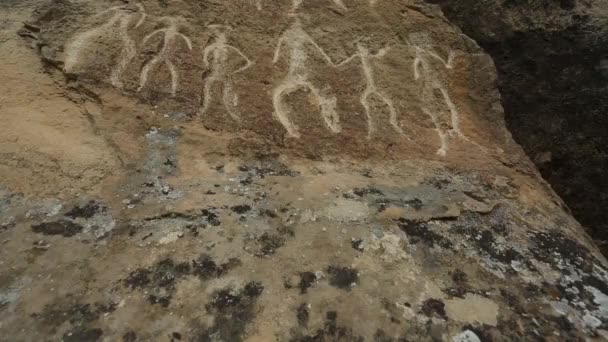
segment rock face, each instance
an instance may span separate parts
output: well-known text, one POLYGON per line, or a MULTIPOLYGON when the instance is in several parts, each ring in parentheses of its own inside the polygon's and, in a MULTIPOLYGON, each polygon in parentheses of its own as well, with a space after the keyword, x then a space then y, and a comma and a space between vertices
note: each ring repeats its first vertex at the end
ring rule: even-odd
POLYGON ((450 149, 455 156, 477 148, 480 156, 509 147, 495 99, 493 64, 475 43, 447 24, 437 25, 438 10, 405 4, 397 5, 387 2, 352 4, 329 0, 325 2, 289 2, 252 3, 237 1, 222 5, 198 1, 188 2, 137 4, 106 7, 59 1, 51 4, 50 14, 40 16, 32 25, 41 28, 38 44, 41 51, 49 51, 49 62, 63 70, 73 86, 82 86, 104 101, 121 93, 154 107, 157 112, 178 114, 211 130, 252 134, 273 146, 278 146, 312 157, 335 154, 369 157, 379 153, 428 155, 436 153, 445 156, 450 149), (469 113, 489 113, 484 116, 469 113))
POLYGON ((604 209, 608 204, 608 177, 605 170, 608 165, 608 157, 606 153, 608 121, 606 106, 608 102, 608 5, 605 1, 497 1, 437 0, 450 20, 457 24, 465 33, 475 39, 495 60, 499 73, 499 85, 510 131, 534 161, 543 175, 572 210, 575 216, 586 227, 603 251, 608 255, 608 213, 604 209))
POLYGON ((574 340, 600 340, 608 335, 608 264, 506 131, 497 89, 495 66, 476 44, 445 19, 436 7, 413 1, 390 0, 242 1, 147 1, 128 3, 56 0, 27 2, 1 7, 3 49, 2 115, 10 125, 2 128, 0 212, 0 335, 7 340, 122 341, 151 340, 233 341, 574 340))

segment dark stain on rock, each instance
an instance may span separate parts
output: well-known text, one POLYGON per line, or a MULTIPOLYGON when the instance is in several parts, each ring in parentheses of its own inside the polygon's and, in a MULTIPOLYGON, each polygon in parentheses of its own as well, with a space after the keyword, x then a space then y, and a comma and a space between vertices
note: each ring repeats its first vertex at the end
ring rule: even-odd
POLYGON ((219 226, 221 223, 217 214, 216 214, 209 209, 202 209, 201 214, 202 212, 202 216, 204 216, 209 224, 213 226, 219 226))
POLYGON ((373 341, 376 342, 399 342, 406 341, 405 339, 401 339, 397 340, 388 335, 388 334, 381 329, 377 329, 376 333, 374 334, 373 341))
POLYGON ((168 259, 164 259, 148 269, 139 269, 130 273, 125 282, 128 287, 133 289, 146 287, 150 286, 157 287, 169 288, 174 286, 177 279, 190 273, 190 265, 186 263, 175 264, 174 260, 168 259))
POLYGON ((456 286, 449 287, 443 290, 445 293, 452 297, 465 298, 466 295, 469 291, 466 286, 462 285, 454 285, 456 286))
POLYGON ((232 269, 241 265, 240 259, 234 258, 230 259, 226 264, 218 265, 209 255, 203 254, 197 259, 192 261, 192 274, 198 276, 200 279, 205 280, 222 277, 224 275, 232 269))
MULTIPOLYGON (((594 301, 595 297, 592 293, 587 290, 583 281, 577 280, 566 285, 560 284, 555 286, 557 294, 557 297, 564 298, 572 303, 576 302, 579 307, 582 303, 589 311, 594 311, 598 309, 597 305, 594 301)), ((544 292, 542 293, 555 296, 555 293, 551 294, 546 291, 552 287, 540 289, 544 292)))
POLYGON ((178 219, 191 220, 189 221, 196 220, 198 217, 194 215, 186 213, 176 212, 171 211, 156 216, 145 218, 144 221, 153 221, 165 219, 178 219))
POLYGON ((430 298, 423 302, 421 309, 422 313, 429 317, 433 317, 435 315, 443 319, 447 319, 445 309, 445 305, 442 300, 430 298))
POLYGON ((429 184, 436 188, 436 189, 441 190, 447 188, 451 183, 452 182, 448 179, 443 179, 436 177, 434 177, 425 182, 425 184, 429 184))
POLYGON ((253 180, 251 176, 247 176, 247 177, 239 181, 240 184, 243 185, 249 185, 253 183, 253 180))
MULTIPOLYGON (((191 232, 196 236, 199 234, 198 230, 206 228, 208 225, 215 226, 219 226, 221 223, 218 216, 214 211, 216 208, 211 207, 206 209, 203 209, 198 213, 167 212, 156 216, 145 218, 144 221, 160 221, 170 219, 177 219, 185 221, 182 225, 191 232)), ((135 225, 132 225, 132 235, 134 235, 137 228, 135 225)), ((163 222, 156 222, 162 226, 163 222)))
POLYGON ((400 218, 398 221, 399 228, 408 235, 411 243, 415 244, 421 241, 426 244, 430 247, 432 247, 436 244, 443 248, 450 249, 453 247, 452 243, 446 238, 439 234, 434 232, 428 228, 428 226, 424 223, 408 220, 404 218, 400 218))
POLYGON ((362 336, 358 336, 353 333, 352 329, 338 325, 337 320, 337 311, 328 311, 326 314, 325 320, 323 328, 318 329, 313 334, 305 335, 300 332, 296 333, 295 336, 290 339, 290 342, 323 342, 327 341, 344 342, 364 342, 365 340, 362 336))
POLYGON ((335 335, 337 331, 337 312, 335 311, 328 311, 326 314, 325 330, 331 335, 335 335))
POLYGON ((409 207, 419 210, 423 207, 423 203, 420 199, 416 198, 412 199, 414 200, 409 200, 403 201, 403 205, 404 204, 409 207))
MULTIPOLYGON (((560 341, 583 341, 580 335, 580 331, 577 331, 569 320, 567 316, 557 316, 542 314, 536 314, 535 316, 524 320, 519 321, 524 324, 516 325, 514 327, 523 327, 523 330, 527 333, 525 337, 526 340, 541 340, 540 337, 544 340, 549 340, 555 335, 555 331, 559 331, 560 335, 560 341)), ((489 332, 494 330, 495 328, 484 325, 482 332, 489 332)), ((500 330, 504 333, 504 328, 500 330)))
POLYGON ((584 285, 593 287, 599 290, 604 294, 608 294, 608 284, 606 281, 602 281, 602 280, 593 275, 586 275, 585 277, 584 275, 582 282, 584 285))
POLYGON ((383 192, 379 190, 374 188, 369 187, 367 188, 357 188, 353 189, 353 193, 357 196, 359 197, 363 197, 369 195, 384 196, 383 192))
POLYGON ((267 176, 284 176, 295 177, 301 174, 300 172, 294 171, 289 169, 286 165, 282 163, 277 160, 271 159, 266 159, 261 162, 259 166, 249 168, 249 172, 261 178, 265 178, 267 176))
POLYGON ((253 281, 254 282, 250 282, 244 287, 243 292, 246 296, 251 297, 256 297, 260 296, 263 292, 264 291, 264 287, 262 283, 253 281))
POLYGON ((150 303, 163 305, 163 307, 167 307, 170 303, 171 298, 175 288, 176 280, 190 273, 190 265, 187 263, 182 263, 176 264, 172 259, 165 259, 156 264, 150 275, 150 283, 158 293, 150 294, 149 299, 150 303))
POLYGON ((460 270, 461 269, 456 269, 452 274, 452 278, 453 282, 458 284, 462 284, 467 282, 467 277, 466 273, 460 270))
POLYGON ((452 282, 453 282, 452 286, 444 290, 449 296, 455 297, 464 298, 466 294, 469 290, 467 283, 467 277, 465 273, 457 268, 452 274, 452 282))
MULTIPOLYGON (((498 206, 492 212, 492 214, 484 215, 469 212, 464 214, 461 221, 451 227, 450 231, 456 234, 463 236, 475 249, 483 254, 504 264, 510 265, 512 261, 519 261, 531 267, 524 256, 512 247, 504 246, 500 246, 496 240, 495 233, 504 236, 508 234, 505 220, 506 220, 504 209, 498 206), (482 229, 479 227, 490 227, 490 229, 482 229)), ((514 272, 509 268, 508 272, 514 272)))
POLYGON ((480 231, 477 227, 481 225, 476 218, 477 217, 469 218, 466 214, 462 217, 464 218, 464 222, 459 222, 451 227, 451 231, 456 234, 466 237, 468 239, 475 239, 480 231))
POLYGON ((501 236, 508 236, 509 233, 507 225, 503 222, 499 222, 491 225, 490 228, 493 232, 501 236))
POLYGON ((132 289, 145 289, 149 292, 148 301, 152 304, 159 304, 164 307, 168 307, 171 301, 172 296, 175 291, 176 280, 190 273, 190 267, 189 263, 184 263, 176 264, 172 259, 165 259, 147 269, 139 269, 131 272, 124 282, 126 286, 132 289))
POLYGON ((513 311, 514 312, 519 315, 520 315, 526 312, 525 311, 519 299, 516 295, 509 291, 501 287, 500 292, 501 296, 503 297, 505 301, 513 311))
POLYGON ((572 324, 566 316, 559 316, 554 319, 554 320, 559 328, 559 331, 564 331, 569 332, 573 330, 574 328, 573 324, 572 324))
POLYGON ((282 236, 296 237, 295 236, 295 231, 293 227, 280 224, 277 228, 277 232, 282 236))
MULTIPOLYGON (((59 301, 45 306, 42 312, 32 314, 32 317, 39 319, 46 325, 50 327, 53 331, 67 322, 75 327, 83 327, 97 320, 103 315, 114 312, 117 306, 117 303, 101 304, 103 303, 83 304, 78 302, 68 295, 66 299, 62 299, 59 301)), ((79 337, 78 333, 82 333, 84 331, 76 331, 72 333, 79 337)))
POLYGON ((285 239, 278 235, 266 232, 260 236, 256 240, 256 244, 258 247, 258 249, 255 253, 256 256, 261 257, 270 256, 276 253, 277 250, 285 244, 285 239))
POLYGON ((76 304, 68 306, 63 306, 66 305, 61 303, 57 305, 47 305, 41 314, 39 315, 43 320, 46 323, 53 326, 58 326, 67 321, 75 325, 79 325, 97 320, 100 316, 100 313, 93 308, 90 304, 76 304))
POLYGON ((389 316, 392 323, 397 324, 401 324, 399 317, 401 317, 403 312, 402 308, 398 308, 395 302, 390 300, 386 298, 382 298, 381 302, 384 310, 389 316))
POLYGON ((89 219, 96 215, 96 214, 106 212, 107 208, 103 205, 93 200, 92 200, 85 204, 80 206, 76 206, 66 213, 65 216, 73 219, 80 218, 89 219))
POLYGON ((166 158, 165 162, 163 162, 163 165, 168 166, 171 168, 175 168, 177 166, 177 162, 174 158, 168 157, 170 158, 166 158))
POLYGON ((137 334, 133 331, 131 330, 127 332, 122 336, 122 341, 125 342, 135 342, 137 339, 137 334))
POLYGON ((63 342, 94 342, 99 340, 103 334, 102 330, 98 328, 94 328, 92 329, 79 329, 72 331, 66 332, 63 336, 63 342))
POLYGON ((153 304, 158 304, 165 308, 169 306, 170 303, 172 298, 172 294, 158 296, 153 294, 152 294, 148 296, 148 300, 150 304, 155 305, 153 304))
POLYGON ((579 268, 588 273, 592 271, 594 263, 601 264, 592 256, 587 248, 576 241, 566 236, 559 231, 553 230, 554 231, 537 233, 532 234, 531 241, 536 245, 529 249, 536 258, 551 265, 554 269, 560 269, 562 259, 579 268))
POLYGON ((257 299, 262 293, 264 289, 262 283, 250 282, 240 291, 235 291, 229 288, 223 289, 215 292, 211 301, 206 307, 206 311, 214 316, 214 321, 213 325, 207 328, 203 328, 196 334, 195 341, 205 342, 218 341, 216 340, 240 342, 244 340, 247 326, 255 317, 255 308, 257 299))
POLYGON ((356 250, 360 252, 362 252, 364 251, 363 246, 362 248, 363 240, 361 239, 354 239, 352 240, 351 241, 351 247, 356 250))
POLYGON ((357 284, 359 278, 357 270, 348 267, 344 267, 331 265, 327 268, 327 272, 329 275, 329 283, 333 286, 342 289, 346 290, 350 290, 353 286, 357 284))
POLYGON ((309 321, 309 317, 310 315, 308 305, 307 303, 302 303, 297 309, 297 315, 296 315, 299 325, 303 327, 307 327, 309 321))
POLYGON ((251 206, 249 205, 238 205, 231 207, 231 210, 236 213, 241 215, 246 213, 250 211, 251 210, 251 206))
POLYGON ((497 245, 494 237, 491 231, 485 229, 481 234, 481 238, 477 239, 477 238, 472 239, 480 249, 491 257, 503 263, 508 264, 515 260, 520 261, 524 260, 523 256, 517 251, 510 247, 503 249, 499 249, 497 245))
POLYGON ((31 226, 32 229, 35 233, 47 235, 60 235, 64 237, 72 237, 81 232, 82 232, 83 228, 82 226, 68 220, 61 220, 53 222, 44 222, 39 224, 35 224, 31 226))
POLYGON ((262 209, 264 210, 260 210, 260 215, 265 216, 271 218, 276 218, 277 216, 277 214, 271 210, 267 209, 262 209))
POLYGON ((203 280, 218 278, 224 275, 233 268, 239 266, 241 263, 239 259, 230 259, 226 264, 218 265, 209 255, 203 254, 200 257, 190 262, 175 263, 172 259, 165 259, 148 268, 141 268, 131 272, 124 281, 125 286, 131 289, 144 289, 149 292, 148 301, 152 304, 158 304, 164 307, 168 307, 175 292, 177 280, 190 275, 196 276, 203 280))
POLYGON ((303 272, 301 273, 300 274, 300 281, 299 283, 300 293, 303 294, 307 293, 307 290, 315 284, 317 280, 317 278, 315 274, 311 272, 303 272))
POLYGON ((143 288, 151 282, 150 277, 151 271, 147 269, 137 269, 129 274, 129 276, 124 281, 126 286, 132 289, 143 288))

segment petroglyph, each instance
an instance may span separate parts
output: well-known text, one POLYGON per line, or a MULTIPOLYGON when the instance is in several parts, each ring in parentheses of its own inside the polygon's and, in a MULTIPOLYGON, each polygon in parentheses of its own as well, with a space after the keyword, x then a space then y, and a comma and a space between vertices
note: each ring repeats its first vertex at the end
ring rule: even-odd
POLYGON ((121 78, 128 65, 136 55, 136 44, 129 34, 131 23, 135 17, 139 14, 139 19, 133 28, 137 28, 142 25, 146 18, 145 8, 141 4, 137 4, 135 9, 131 6, 118 6, 112 7, 94 16, 97 18, 105 15, 109 13, 113 13, 109 20, 100 26, 76 35, 71 41, 66 44, 64 60, 64 68, 65 72, 72 73, 83 60, 82 52, 91 45, 95 44, 96 38, 104 36, 112 37, 117 33, 120 38, 122 47, 117 62, 110 75, 110 81, 112 85, 119 89, 123 87, 121 78))
POLYGON ((203 105, 199 112, 200 115, 204 115, 209 108, 212 98, 211 90, 214 84, 221 83, 222 87, 222 100, 227 111, 232 118, 236 120, 241 120, 235 108, 238 104, 238 97, 233 91, 233 84, 230 76, 239 73, 251 67, 252 63, 246 55, 238 49, 228 43, 226 35, 228 31, 233 31, 232 27, 221 25, 210 25, 208 26, 213 32, 215 37, 215 41, 203 49, 203 58, 205 66, 211 70, 211 74, 206 78, 203 93, 203 105), (228 71, 228 61, 231 52, 239 56, 244 60, 245 64, 236 70, 232 71, 228 71))
POLYGON ((460 114, 456 106, 453 102, 446 88, 448 82, 445 75, 445 71, 453 68, 455 53, 451 51, 446 60, 432 50, 432 41, 428 34, 422 33, 414 33, 409 35, 410 44, 415 48, 415 57, 413 65, 414 79, 422 82, 422 99, 424 103, 422 109, 423 112, 430 117, 439 136, 441 145, 436 154, 442 156, 446 156, 449 148, 450 137, 456 137, 462 139, 475 145, 481 149, 486 150, 482 146, 468 139, 462 132, 460 126, 460 114))
POLYGON ((394 130, 400 134, 404 134, 397 120, 397 112, 392 101, 388 96, 378 89, 375 78, 371 59, 379 59, 386 55, 390 48, 384 48, 380 50, 375 54, 370 53, 369 49, 362 43, 358 41, 357 46, 358 52, 340 64, 343 65, 358 57, 361 62, 361 66, 366 82, 366 87, 360 98, 360 101, 365 110, 368 123, 368 139, 371 139, 376 130, 376 126, 371 111, 371 105, 370 101, 374 98, 381 101, 387 108, 389 112, 389 121, 394 130))
POLYGON ((328 64, 335 67, 335 63, 331 59, 313 39, 302 27, 300 20, 296 18, 292 26, 285 31, 279 39, 275 52, 273 63, 278 62, 283 46, 286 46, 289 50, 289 70, 287 75, 283 81, 273 90, 273 103, 275 111, 274 115, 281 123, 285 128, 290 136, 299 138, 300 134, 297 127, 289 118, 290 107, 285 103, 285 97, 294 92, 301 89, 310 91, 313 96, 320 107, 320 113, 326 125, 332 132, 337 133, 341 132, 340 120, 336 110, 336 97, 327 95, 309 81, 309 69, 307 62, 309 57, 307 51, 308 46, 312 46, 322 57, 328 64))
POLYGON ((179 32, 178 19, 173 17, 164 17, 160 19, 161 23, 165 24, 165 27, 156 30, 146 36, 143 41, 142 45, 143 45, 157 34, 163 34, 163 42, 162 47, 158 54, 144 65, 140 77, 140 83, 138 91, 141 91, 145 86, 148 80, 148 74, 161 62, 167 66, 171 76, 171 95, 175 97, 179 83, 179 75, 171 59, 176 52, 177 48, 177 41, 182 40, 186 45, 189 50, 192 50, 192 44, 190 38, 179 32))

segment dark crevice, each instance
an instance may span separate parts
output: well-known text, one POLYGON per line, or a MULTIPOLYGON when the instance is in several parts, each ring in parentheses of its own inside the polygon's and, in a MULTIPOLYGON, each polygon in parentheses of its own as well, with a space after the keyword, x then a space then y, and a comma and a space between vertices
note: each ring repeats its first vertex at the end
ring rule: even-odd
POLYGON ((608 209, 608 168, 608 18, 602 18, 600 11, 595 11, 594 6, 601 4, 601 0, 427 0, 427 2, 440 5, 447 18, 478 43, 494 59, 499 75, 499 86, 508 127, 516 141, 523 147, 545 178, 568 205, 575 216, 586 228, 604 254, 608 256, 608 209))

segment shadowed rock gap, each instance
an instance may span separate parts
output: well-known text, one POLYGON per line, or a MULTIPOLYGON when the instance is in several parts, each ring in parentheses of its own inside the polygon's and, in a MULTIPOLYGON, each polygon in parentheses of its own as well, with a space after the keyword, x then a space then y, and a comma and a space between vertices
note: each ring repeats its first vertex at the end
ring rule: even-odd
POLYGON ((514 0, 430 0, 426 2, 439 4, 448 18, 482 46, 494 59, 499 75, 498 81, 508 127, 513 136, 534 162, 544 177, 564 200, 575 216, 586 228, 604 254, 608 254, 608 213, 604 209, 608 204, 608 153, 606 153, 608 120, 606 109, 608 105, 608 46, 606 6, 597 1, 573 0, 548 0, 536 1, 514 0))

